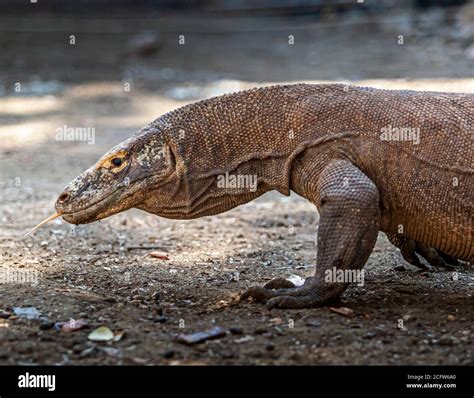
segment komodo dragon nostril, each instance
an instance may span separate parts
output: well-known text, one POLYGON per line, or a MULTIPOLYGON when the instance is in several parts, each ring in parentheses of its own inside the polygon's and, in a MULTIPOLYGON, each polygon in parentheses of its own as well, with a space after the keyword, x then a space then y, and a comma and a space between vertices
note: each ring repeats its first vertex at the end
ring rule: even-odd
POLYGON ((68 192, 64 191, 63 194, 62 192, 58 198, 58 203, 64 203, 68 201, 70 197, 70 194, 68 192))

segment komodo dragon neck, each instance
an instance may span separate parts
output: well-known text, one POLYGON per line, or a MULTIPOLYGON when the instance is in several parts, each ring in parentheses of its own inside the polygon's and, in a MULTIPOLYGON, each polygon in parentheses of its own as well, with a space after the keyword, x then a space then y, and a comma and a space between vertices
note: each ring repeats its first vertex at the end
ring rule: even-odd
MULTIPOLYGON (((192 218, 220 213, 251 200, 270 190, 276 190, 285 195, 289 195, 292 189, 305 196, 305 192, 299 178, 291 179, 294 162, 306 149, 325 146, 319 158, 322 167, 327 159, 336 156, 347 158, 355 154, 349 141, 359 133, 351 128, 350 118, 339 118, 335 124, 335 113, 347 98, 344 84, 275 86, 251 90, 202 101, 173 111, 156 120, 152 125, 165 132, 177 158, 178 179, 174 188, 175 204, 164 217, 173 218, 192 218), (255 191, 244 181, 258 180, 255 191), (219 186, 219 179, 229 184, 219 186), (214 203, 213 198, 225 199, 214 203), (245 184, 238 185, 239 180, 245 184)), ((140 207, 150 211, 149 202, 140 207)))

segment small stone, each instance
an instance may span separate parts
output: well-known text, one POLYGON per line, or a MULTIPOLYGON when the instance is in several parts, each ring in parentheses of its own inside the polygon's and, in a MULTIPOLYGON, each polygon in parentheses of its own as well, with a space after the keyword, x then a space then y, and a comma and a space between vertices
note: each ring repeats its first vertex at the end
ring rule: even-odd
POLYGON ((115 357, 119 355, 120 351, 118 348, 110 347, 100 347, 99 349, 107 354, 107 355, 115 357))
POLYGON ((455 320, 455 317, 453 315, 449 314, 447 317, 447 320, 451 322, 455 320))
POLYGON ((2 310, 0 310, 0 319, 8 319, 12 314, 9 312, 2 310))
POLYGON ((438 341, 438 344, 442 346, 453 346, 456 342, 455 338, 454 338, 451 336, 447 335, 442 335, 438 341))
POLYGON ((229 328, 230 333, 234 335, 239 335, 243 334, 243 328, 239 327, 233 327, 229 328))
POLYGON ((364 336, 363 338, 366 339, 371 339, 375 337, 376 335, 376 333, 372 332, 367 332, 364 336))
POLYGON ((136 35, 132 37, 128 44, 129 51, 130 53, 142 56, 149 56, 153 54, 159 50, 161 46, 162 42, 160 36, 153 32, 145 32, 136 35))
POLYGON ((272 351, 276 348, 275 347, 272 343, 268 343, 267 345, 266 343, 265 349, 268 351, 272 351))
POLYGON ((428 353, 432 351, 430 347, 426 345, 422 345, 418 351, 419 354, 424 354, 428 353))
POLYGON ((89 356, 95 349, 95 347, 92 347, 88 348, 81 352, 79 356, 81 357, 79 358, 84 358, 89 356))
POLYGON ((404 265, 398 265, 394 267, 394 269, 395 271, 402 272, 406 271, 406 269, 404 265))
POLYGON ((416 336, 411 336, 409 340, 410 344, 413 345, 417 345, 419 340, 416 336))
POLYGON ((14 307, 13 310, 16 316, 29 320, 34 320, 39 318, 41 314, 35 307, 14 307))
POLYGON ((177 342, 189 345, 200 343, 209 340, 216 339, 226 336, 227 332, 223 327, 215 326, 210 329, 205 331, 187 334, 182 334, 178 335, 176 340, 177 342))
POLYGON ((79 344, 77 344, 72 347, 72 351, 76 354, 80 354, 84 349, 83 345, 79 344))
POLYGON ((308 326, 315 327, 320 327, 321 325, 321 324, 320 320, 314 318, 310 318, 305 320, 305 324, 308 326))
POLYGON ((243 337, 242 337, 238 339, 234 340, 236 344, 240 344, 248 342, 254 340, 254 338, 252 336, 248 335, 243 337))
POLYGON ((46 321, 47 322, 42 322, 39 327, 41 331, 42 330, 48 330, 53 328, 55 324, 54 322, 46 321))
POLYGON ((175 351, 171 350, 169 350, 165 352, 164 351, 163 358, 168 359, 170 359, 174 357, 175 353, 175 351))
POLYGON ((165 323, 167 321, 167 317, 163 316, 159 316, 155 318, 155 322, 160 323, 165 323))

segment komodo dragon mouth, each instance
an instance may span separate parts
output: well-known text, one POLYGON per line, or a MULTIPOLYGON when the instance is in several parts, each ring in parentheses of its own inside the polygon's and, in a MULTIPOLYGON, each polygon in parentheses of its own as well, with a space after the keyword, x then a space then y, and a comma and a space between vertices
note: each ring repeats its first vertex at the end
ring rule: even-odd
POLYGON ((114 191, 108 195, 92 203, 86 207, 80 209, 72 212, 64 212, 61 214, 64 220, 72 224, 80 224, 89 223, 100 219, 112 214, 110 212, 110 207, 107 205, 113 204, 117 195, 122 189, 121 188, 114 191), (99 216, 108 209, 108 213, 103 215, 104 217, 99 216))
POLYGON ((24 237, 28 236, 35 231, 49 222, 57 218, 62 216, 66 222, 73 224, 82 223, 87 223, 95 221, 101 218, 97 216, 100 216, 101 212, 96 211, 101 208, 107 209, 107 200, 113 202, 114 198, 118 192, 119 192, 123 189, 122 187, 115 190, 106 196, 97 200, 90 204, 84 207, 72 212, 59 211, 43 220, 34 227, 24 235, 24 237), (95 217, 89 218, 90 214, 95 214, 95 217), (103 206, 105 202, 106 206, 103 206))
MULTIPOLYGON (((101 198, 94 201, 78 209, 74 209, 74 211, 62 211, 56 206, 58 211, 65 221, 72 224, 83 224, 93 222, 109 216, 115 213, 110 209, 113 209, 113 205, 116 203, 116 199, 119 194, 125 190, 125 186, 121 186, 101 198)), ((150 177, 144 177, 133 182, 135 184, 144 180, 150 177)), ((129 192, 133 193, 129 186, 129 192)))
MULTIPOLYGON (((113 192, 112 194, 105 197, 95 202, 87 207, 74 212, 61 212, 59 211, 43 220, 34 227, 23 236, 25 237, 29 235, 44 225, 53 220, 57 218, 63 216, 64 220, 72 224, 75 224, 86 218, 80 215, 86 215, 91 213, 91 210, 95 210, 99 204, 103 203, 106 200, 113 196, 113 192)), ((97 218, 93 219, 97 221, 97 218)), ((92 222, 93 220, 89 221, 92 222)))

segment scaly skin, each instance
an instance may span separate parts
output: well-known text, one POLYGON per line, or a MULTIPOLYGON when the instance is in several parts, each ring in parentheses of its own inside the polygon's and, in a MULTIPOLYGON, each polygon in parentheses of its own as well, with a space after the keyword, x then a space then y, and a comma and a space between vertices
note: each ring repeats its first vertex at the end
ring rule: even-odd
POLYGON ((316 273, 301 287, 291 287, 288 281, 276 280, 265 287, 253 287, 241 296, 267 302, 268 307, 295 308, 319 306, 341 295, 348 283, 326 281, 325 272, 334 268, 358 270, 363 267, 373 248, 379 231, 383 231, 400 250, 406 260, 421 267, 419 255, 438 268, 455 265, 458 259, 470 262, 474 259, 474 177, 473 152, 474 95, 466 94, 381 90, 333 84, 327 85, 298 84, 257 89, 222 96, 188 105, 162 116, 102 157, 97 164, 70 183, 55 205, 66 221, 77 224, 91 222, 134 207, 168 218, 187 219, 218 214, 247 202, 270 190, 289 195, 292 190, 312 202, 320 213, 316 273), (257 176, 258 186, 222 187, 217 181, 227 172, 236 176, 257 176), (397 140, 385 135, 387 127, 419 129, 415 140, 397 140))

